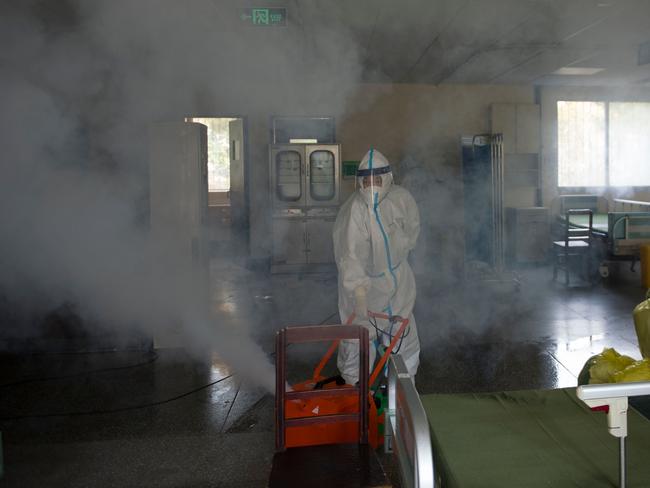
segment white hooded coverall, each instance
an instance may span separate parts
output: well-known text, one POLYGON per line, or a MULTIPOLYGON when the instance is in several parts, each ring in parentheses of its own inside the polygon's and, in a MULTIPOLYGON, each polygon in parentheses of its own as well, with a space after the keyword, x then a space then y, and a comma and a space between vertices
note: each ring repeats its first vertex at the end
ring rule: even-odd
MULTIPOLYGON (((387 159, 378 151, 371 149, 364 157, 359 166, 360 173, 377 170, 381 174, 382 186, 363 188, 362 177, 357 176, 359 187, 342 206, 338 213, 333 232, 334 250, 338 271, 339 314, 342 322, 346 322, 355 309, 355 295, 365 290, 368 311, 410 318, 402 340, 398 340, 395 351, 402 356, 410 374, 415 375, 419 364, 420 349, 415 320, 412 313, 416 296, 416 287, 413 272, 407 260, 409 252, 415 247, 420 227, 419 213, 414 199, 406 189, 392 183, 392 174, 387 159)), ((339 348, 337 365, 346 383, 353 384, 358 381, 358 345, 353 341, 342 341, 339 348)), ((367 318, 362 321, 355 319, 353 323, 364 323, 370 327, 370 350, 369 365, 371 369, 376 356, 376 347, 382 344, 387 346, 401 324, 375 318, 378 331, 374 329, 367 318)))

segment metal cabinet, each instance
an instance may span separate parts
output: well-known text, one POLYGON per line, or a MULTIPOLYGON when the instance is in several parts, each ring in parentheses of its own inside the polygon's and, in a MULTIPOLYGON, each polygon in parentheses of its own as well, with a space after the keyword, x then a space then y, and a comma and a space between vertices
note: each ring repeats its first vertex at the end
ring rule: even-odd
MULTIPOLYGON (((198 123, 176 122, 151 124, 148 131, 149 158, 150 238, 156 246, 156 259, 168 263, 168 270, 174 277, 176 287, 185 291, 195 299, 195 305, 207 311, 210 305, 209 280, 208 188, 207 126, 198 123)), ((181 326, 172 328, 166 327, 157 328, 153 339, 156 348, 167 347, 181 347, 189 344, 181 326)))
POLYGON ((276 144, 270 146, 269 157, 270 189, 273 233, 272 271, 300 271, 303 267, 312 270, 321 265, 331 266, 334 262, 332 231, 339 205, 340 191, 340 146, 336 144, 276 144))
POLYGON ((336 215, 336 209, 330 209, 328 214, 309 215, 308 213, 295 210, 276 213, 273 218, 273 264, 277 270, 286 269, 281 266, 309 265, 332 264, 334 260, 332 233, 336 215))
POLYGON ((274 264, 287 264, 291 265, 298 264, 302 264, 306 262, 306 256, 305 251, 306 247, 305 224, 302 216, 287 217, 282 216, 273 218, 273 260, 274 264))
POLYGON ((334 217, 331 218, 322 218, 308 219, 305 226, 307 257, 307 262, 313 264, 317 264, 334 263, 334 258, 332 232, 335 219, 334 217))
POLYGON ((174 261, 196 270, 207 276, 209 259, 208 236, 206 229, 208 218, 207 145, 207 127, 199 123, 176 122, 152 124, 148 130, 149 142, 150 233, 153 241, 163 248, 165 252, 176 254, 174 261))

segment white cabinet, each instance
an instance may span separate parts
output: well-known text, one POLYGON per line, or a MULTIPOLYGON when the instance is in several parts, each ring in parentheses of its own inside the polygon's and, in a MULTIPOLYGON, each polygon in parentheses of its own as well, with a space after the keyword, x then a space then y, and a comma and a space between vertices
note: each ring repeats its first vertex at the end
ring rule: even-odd
POLYGON ((206 229, 208 204, 207 159, 207 127, 199 123, 175 122, 152 124, 148 130, 149 144, 150 235, 153 243, 174 258, 174 263, 182 264, 207 276, 209 259, 208 236, 206 229))
MULTIPOLYGON (((173 287, 193 300, 192 305, 198 316, 208 312, 210 304, 209 274, 208 205, 207 127, 201 124, 184 122, 165 122, 151 125, 148 132, 149 158, 150 236, 152 248, 152 266, 164 267, 165 273, 173 279, 173 287)), ((188 335, 184 330, 189 324, 175 321, 166 325, 163 320, 156 328, 153 342, 156 348, 188 346, 188 335)))
POLYGON ((502 133, 504 137, 504 152, 512 154, 540 153, 540 106, 536 104, 510 103, 496 103, 491 105, 491 133, 502 133))
POLYGON ((516 142, 516 115, 515 104, 509 103, 499 103, 497 104, 492 104, 490 116, 491 122, 491 133, 496 134, 500 133, 503 134, 503 149, 506 154, 515 152, 516 142))
POLYGON ((540 203, 539 189, 540 185, 540 106, 536 104, 512 103, 496 103, 491 105, 491 133, 503 133, 504 163, 505 204, 514 207, 529 207, 540 203))
POLYGON ((550 227, 549 212, 547 207, 522 207, 518 208, 506 208, 507 257, 509 261, 520 264, 529 263, 542 263, 546 261, 550 244, 550 227))
POLYGON ((540 106, 536 104, 515 104, 515 111, 516 136, 515 153, 540 153, 540 106))

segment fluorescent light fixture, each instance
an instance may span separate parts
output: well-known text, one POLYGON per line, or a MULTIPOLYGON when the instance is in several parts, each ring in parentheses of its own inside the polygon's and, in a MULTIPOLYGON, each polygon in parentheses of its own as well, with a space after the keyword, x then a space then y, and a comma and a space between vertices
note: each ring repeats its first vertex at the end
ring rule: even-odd
POLYGON ((553 72, 553 74, 560 75, 575 75, 582 76, 591 75, 595 74, 604 70, 604 68, 599 68, 577 67, 563 67, 553 72))
POLYGON ((306 144, 311 143, 315 144, 319 142, 318 141, 317 139, 290 139, 289 142, 293 144, 293 143, 300 144, 298 143, 306 144))

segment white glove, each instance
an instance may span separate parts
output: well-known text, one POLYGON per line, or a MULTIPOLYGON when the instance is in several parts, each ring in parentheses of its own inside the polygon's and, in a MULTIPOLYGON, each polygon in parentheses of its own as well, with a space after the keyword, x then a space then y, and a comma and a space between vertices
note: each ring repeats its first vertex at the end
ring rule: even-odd
POLYGON ((354 292, 355 298, 355 310, 354 308, 355 316, 355 322, 364 321, 368 319, 368 312, 367 303, 366 292, 365 288, 361 287, 357 287, 354 292))

